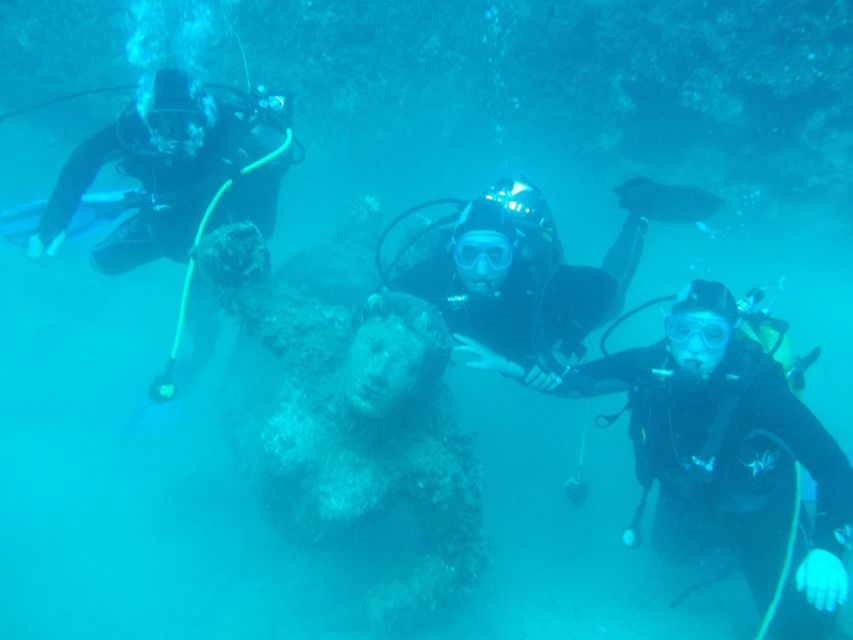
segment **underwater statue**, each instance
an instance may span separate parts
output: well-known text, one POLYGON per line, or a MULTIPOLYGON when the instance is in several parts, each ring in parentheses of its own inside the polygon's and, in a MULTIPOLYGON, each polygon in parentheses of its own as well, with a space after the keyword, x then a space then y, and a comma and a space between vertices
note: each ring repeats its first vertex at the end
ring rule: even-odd
POLYGON ((376 634, 393 635, 422 622, 425 616, 459 599, 474 584, 485 565, 481 528, 480 474, 469 437, 459 427, 452 398, 441 378, 449 359, 452 339, 437 311, 420 299, 400 293, 365 295, 375 284, 369 277, 359 278, 359 265, 373 273, 366 244, 355 238, 348 249, 337 243, 295 257, 273 278, 262 237, 250 223, 225 227, 207 236, 195 256, 201 272, 214 284, 224 307, 236 316, 243 327, 266 347, 261 355, 241 350, 232 357, 231 382, 223 393, 226 426, 240 460, 263 491, 274 516, 291 538, 314 545, 334 545, 337 550, 351 548, 354 556, 371 558, 373 579, 366 586, 360 615, 376 634), (357 310, 324 299, 334 289, 336 298, 362 298, 357 310), (311 271, 305 265, 321 265, 318 254, 325 255, 326 273, 311 271))

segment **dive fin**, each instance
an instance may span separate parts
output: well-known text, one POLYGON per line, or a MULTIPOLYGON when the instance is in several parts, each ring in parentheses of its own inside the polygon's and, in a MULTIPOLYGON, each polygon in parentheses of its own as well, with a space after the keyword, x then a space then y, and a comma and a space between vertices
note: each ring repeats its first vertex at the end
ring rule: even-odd
POLYGON ((725 201, 709 191, 698 187, 667 185, 656 182, 647 177, 642 176, 631 179, 613 190, 619 198, 619 205, 633 216, 668 222, 692 223, 710 217, 718 211, 725 201))
MULTIPOLYGON (((83 196, 66 232, 68 239, 81 238, 97 231, 129 210, 139 208, 140 201, 138 192, 111 191, 88 194, 83 196)), ((41 199, 25 204, 0 211, 0 234, 10 242, 21 247, 26 247, 29 239, 37 230, 42 216, 47 209, 49 199, 41 199)))

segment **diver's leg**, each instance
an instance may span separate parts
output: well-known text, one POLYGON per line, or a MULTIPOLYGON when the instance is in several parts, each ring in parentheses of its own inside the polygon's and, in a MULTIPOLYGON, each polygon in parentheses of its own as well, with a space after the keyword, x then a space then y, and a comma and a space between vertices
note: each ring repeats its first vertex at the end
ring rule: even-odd
POLYGON ((697 533, 701 530, 701 524, 696 514, 685 501, 677 497, 662 487, 655 508, 651 540, 651 547, 657 555, 667 562, 678 564, 693 560, 701 555, 701 544, 698 539, 697 533))
POLYGON ((602 269, 615 278, 617 282, 617 289, 608 312, 608 318, 614 318, 622 311, 627 291, 638 267, 643 250, 645 234, 648 226, 648 221, 642 217, 631 215, 624 224, 614 243, 606 253, 602 263, 602 269))
POLYGON ((90 255, 91 264, 98 271, 106 275, 116 275, 125 273, 139 266, 153 261, 164 256, 164 252, 160 244, 154 236, 144 218, 141 214, 137 214, 124 222, 105 239, 93 248, 90 255))

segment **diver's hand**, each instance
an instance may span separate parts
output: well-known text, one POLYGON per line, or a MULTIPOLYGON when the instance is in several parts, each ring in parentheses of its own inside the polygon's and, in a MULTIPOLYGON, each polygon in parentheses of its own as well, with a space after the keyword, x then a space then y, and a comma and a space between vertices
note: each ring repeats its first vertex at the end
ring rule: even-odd
POLYGON ((807 601, 819 611, 833 612, 837 605, 845 605, 848 594, 848 576, 840 558, 823 549, 815 548, 809 552, 800 565, 796 574, 796 585, 799 592, 805 591, 807 601))
POLYGON ((461 354, 469 358, 464 364, 469 367, 479 369, 496 371, 508 377, 522 379, 525 374, 523 367, 516 363, 495 352, 481 343, 460 334, 453 334, 453 338, 458 344, 453 347, 453 352, 456 356, 461 354))
POLYGON ((525 375, 523 382, 528 387, 540 392, 547 393, 552 391, 562 384, 562 379, 558 376, 550 372, 547 372, 535 364, 525 375))
POLYGON ((45 256, 53 257, 57 254, 59 248, 65 239, 66 233, 63 231, 55 236, 46 249, 41 238, 38 234, 34 234, 29 238, 27 250, 28 257, 36 259, 45 256))

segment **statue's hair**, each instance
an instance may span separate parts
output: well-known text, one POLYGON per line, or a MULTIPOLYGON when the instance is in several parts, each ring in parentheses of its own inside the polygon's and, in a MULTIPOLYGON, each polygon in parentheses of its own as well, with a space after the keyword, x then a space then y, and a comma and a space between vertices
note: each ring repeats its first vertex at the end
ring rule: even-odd
POLYGON ((388 292, 370 296, 358 312, 353 315, 353 323, 356 328, 372 318, 399 318, 407 329, 413 332, 426 346, 423 363, 425 378, 436 379, 442 375, 448 364, 452 347, 452 341, 450 333, 438 310, 424 300, 408 294, 397 292, 388 292))

